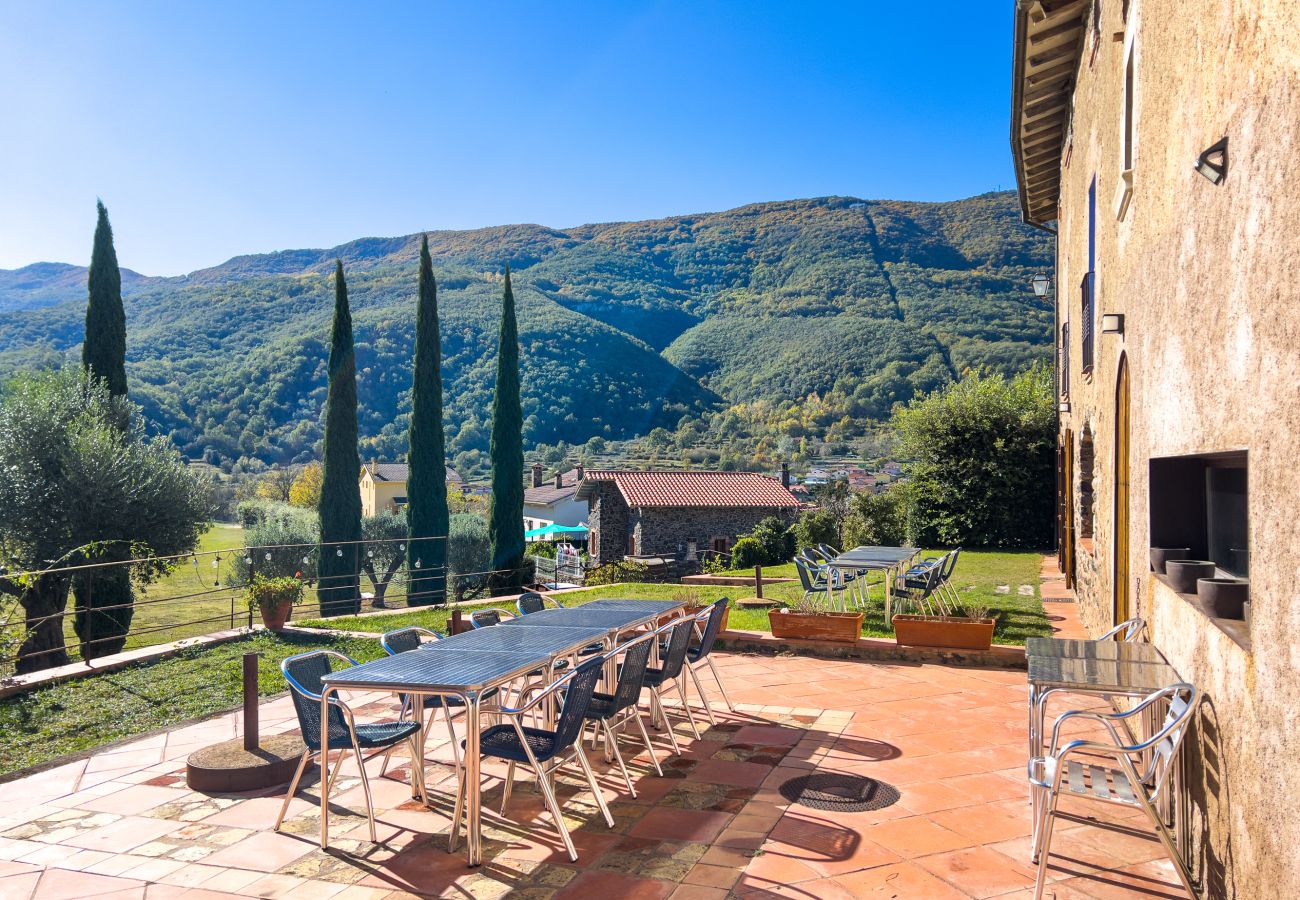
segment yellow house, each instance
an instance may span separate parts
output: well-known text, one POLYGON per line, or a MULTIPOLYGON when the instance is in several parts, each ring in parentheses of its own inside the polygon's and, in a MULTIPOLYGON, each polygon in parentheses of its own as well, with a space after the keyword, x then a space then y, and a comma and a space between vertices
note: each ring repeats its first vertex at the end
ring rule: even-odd
MULTIPOLYGON (((359 481, 363 516, 373 516, 383 511, 398 511, 406 505, 409 469, 406 463, 381 463, 373 460, 362 467, 359 481)), ((459 486, 463 480, 449 465, 446 469, 447 484, 459 486)))

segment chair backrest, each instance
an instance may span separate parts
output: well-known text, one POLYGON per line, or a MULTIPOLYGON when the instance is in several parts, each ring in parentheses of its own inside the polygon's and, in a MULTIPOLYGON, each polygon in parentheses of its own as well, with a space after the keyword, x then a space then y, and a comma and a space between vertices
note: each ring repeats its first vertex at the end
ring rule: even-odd
POLYGON ((695 651, 695 659, 702 659, 710 653, 716 641, 727 607, 728 599, 724 597, 719 599, 710 605, 707 611, 703 611, 696 617, 697 621, 704 618, 705 624, 700 644, 695 651))
POLYGON ((815 577, 812 573, 809 563, 801 556, 797 556, 794 560, 795 566, 800 579, 801 585, 804 591, 809 592, 816 590, 814 583, 815 577))
POLYGON ((1195 686, 1188 683, 1179 683, 1157 692, 1147 699, 1151 700, 1160 694, 1168 695, 1168 710, 1160 728, 1152 737, 1133 748, 1128 748, 1132 753, 1149 747, 1151 751, 1146 769, 1142 776, 1143 781, 1152 786, 1152 796, 1159 794, 1169 780, 1179 750, 1197 703, 1198 692, 1195 686))
POLYGON ((614 695, 613 711, 617 712, 635 705, 639 700, 650 654, 656 636, 653 632, 648 632, 616 648, 607 655, 606 659, 622 654, 623 658, 614 695))
POLYGON ((664 653, 661 665, 662 679, 666 681, 677 677, 681 671, 694 627, 694 617, 683 617, 674 620, 659 628, 657 633, 670 632, 667 649, 664 653))
POLYGON ((541 594, 534 592, 527 592, 520 595, 516 603, 517 612, 521 615, 527 615, 532 613, 541 611, 546 608, 545 601, 541 594))
POLYGON ((1140 617, 1134 617, 1118 624, 1101 636, 1098 640, 1106 640, 1112 638, 1119 642, 1134 642, 1138 640, 1146 629, 1145 620, 1140 617))
POLYGON ((417 626, 410 626, 388 632, 381 636, 381 646, 389 656, 418 649, 426 636, 436 641, 442 637, 437 632, 417 626))
POLYGON ((571 746, 580 735, 595 687, 602 674, 605 660, 603 656, 596 656, 580 664, 564 682, 564 701, 555 729, 555 743, 552 755, 559 753, 571 746))
POLYGON ((498 625, 504 620, 508 620, 513 617, 506 611, 494 608, 473 611, 470 617, 473 628, 479 628, 498 625))
POLYGON ((809 547, 805 548, 801 551, 805 558, 818 565, 828 562, 834 558, 834 555, 829 554, 822 549, 820 545, 816 547, 809 547))
POLYGON ((830 545, 825 543, 818 543, 817 548, 824 557, 828 560, 833 559, 840 555, 840 552, 830 545))
POLYGON ((949 580, 955 567, 962 548, 959 546, 948 554, 948 562, 942 574, 942 580, 945 582, 949 580))
MULTIPOLYGON (((357 665, 354 661, 340 653, 324 650, 316 650, 288 657, 281 662, 281 671, 289 685, 303 740, 308 747, 316 749, 320 748, 322 678, 333 671, 332 659, 341 659, 350 665, 357 665)), ((348 747, 351 739, 347 723, 339 706, 331 704, 329 710, 327 748, 348 747)))

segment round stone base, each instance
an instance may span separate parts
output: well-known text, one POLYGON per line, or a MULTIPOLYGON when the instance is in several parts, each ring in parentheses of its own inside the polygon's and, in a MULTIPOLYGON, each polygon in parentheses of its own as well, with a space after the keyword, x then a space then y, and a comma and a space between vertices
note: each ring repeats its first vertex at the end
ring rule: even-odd
POLYGON ((244 750, 242 738, 213 745, 194 752, 188 759, 186 770, 187 785, 192 790, 214 793, 251 791, 285 784, 290 781, 305 748, 299 736, 294 734, 263 737, 256 751, 251 752, 244 750))
POLYGON ((782 601, 769 598, 749 597, 744 597, 734 601, 736 606, 744 608, 775 608, 784 605, 782 601))

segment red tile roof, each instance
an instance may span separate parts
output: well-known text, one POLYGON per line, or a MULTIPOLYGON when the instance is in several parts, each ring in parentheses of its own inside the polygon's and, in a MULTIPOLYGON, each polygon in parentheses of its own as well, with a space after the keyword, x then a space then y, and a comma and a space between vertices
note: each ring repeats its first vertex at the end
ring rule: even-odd
POLYGON ((629 507, 750 507, 789 508, 799 506, 800 501, 775 478, 755 473, 737 472, 681 471, 635 472, 608 471, 587 471, 578 495, 582 499, 590 496, 596 482, 613 482, 629 507))

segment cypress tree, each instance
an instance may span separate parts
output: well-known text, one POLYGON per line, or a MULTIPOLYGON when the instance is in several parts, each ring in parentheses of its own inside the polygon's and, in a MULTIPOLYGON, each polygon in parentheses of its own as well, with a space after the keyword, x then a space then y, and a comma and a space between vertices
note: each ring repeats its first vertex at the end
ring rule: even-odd
POLYGON ((525 544, 523 530, 524 470, 519 368, 519 351, 514 299, 508 264, 505 275, 490 450, 492 481, 489 527, 492 555, 492 587, 495 593, 509 593, 519 588, 527 579, 524 569, 525 544))
MULTIPOLYGON (((97 220, 88 275, 88 297, 82 355, 83 369, 89 377, 103 379, 111 395, 124 396, 128 393, 125 366, 125 318, 121 294, 121 278, 108 215, 102 202, 97 201, 97 220)), ((109 566, 78 577, 73 584, 75 606, 74 629, 81 643, 81 656, 87 660, 119 652, 123 649, 133 617, 133 593, 128 566, 109 566)), ((111 545, 98 562, 124 562, 130 555, 119 545, 111 545)), ((130 423, 125 413, 117 425, 125 431, 130 423)), ((115 540, 124 536, 113 534, 103 537, 115 540)))
POLYGON ((356 367, 351 318, 343 269, 340 260, 336 262, 336 295, 328 367, 328 385, 325 412, 322 489, 319 504, 320 531, 319 596, 322 616, 354 614, 360 610, 359 567, 361 531, 360 460, 358 449, 356 367))
POLYGON ((82 356, 83 367, 88 373, 106 380, 111 394, 120 396, 128 394, 125 367, 125 318, 121 294, 121 277, 113 242, 112 231, 107 212, 102 202, 97 201, 98 219, 94 237, 91 261, 88 273, 88 300, 82 356))
POLYGON ((426 235, 422 240, 420 254, 411 419, 409 433, 409 459, 407 517, 409 533, 407 561, 409 579, 408 606, 446 602, 447 541, 449 522, 446 483, 445 440, 443 422, 440 335, 436 282, 433 274, 426 235))

